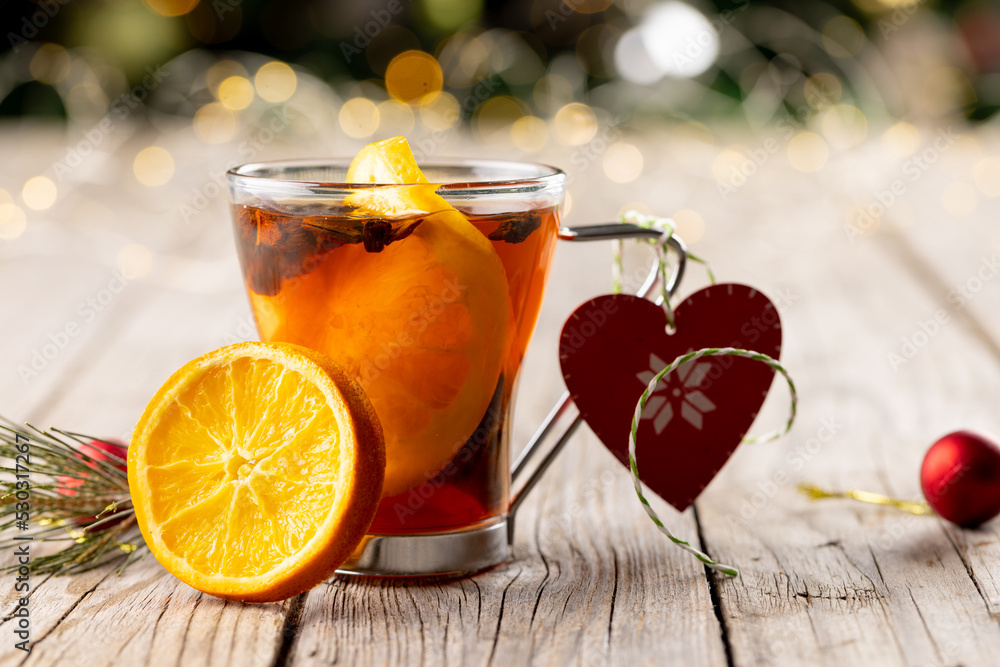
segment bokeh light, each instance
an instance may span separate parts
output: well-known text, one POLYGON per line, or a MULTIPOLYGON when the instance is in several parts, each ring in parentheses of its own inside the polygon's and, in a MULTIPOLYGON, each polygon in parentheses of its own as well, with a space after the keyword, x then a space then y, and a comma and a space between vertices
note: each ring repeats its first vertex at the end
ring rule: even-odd
POLYGON ((553 119, 553 128, 556 139, 561 143, 568 145, 580 145, 589 141, 596 135, 598 128, 597 118, 593 110, 585 104, 577 102, 573 102, 562 107, 555 115, 553 119))
POLYGON ((72 60, 68 51, 62 46, 52 43, 45 43, 38 48, 29 63, 29 70, 33 78, 42 83, 53 85, 63 80, 69 72, 72 64, 72 60))
POLYGON ((473 117, 473 126, 480 139, 487 144, 496 145, 504 145, 512 140, 512 129, 517 120, 526 115, 527 109, 523 102, 511 96, 502 95, 491 98, 483 102, 477 107, 473 117))
POLYGON ((642 174, 643 166, 643 156, 640 150, 634 144, 623 142, 618 142, 608 147, 602 158, 602 165, 606 176, 612 181, 618 183, 628 183, 634 181, 642 174))
POLYGON ((240 63, 233 60, 225 59, 217 62, 207 69, 205 74, 206 80, 206 86, 213 95, 217 96, 219 87, 223 81, 233 76, 248 77, 247 69, 240 63))
POLYGON ((982 159, 977 162, 973 170, 973 175, 976 186, 982 194, 988 197, 1000 197, 1000 157, 991 156, 982 159))
POLYGON ((152 252, 145 245, 134 243, 125 246, 118 252, 116 265, 119 271, 127 280, 134 280, 144 277, 150 273, 154 260, 152 252))
POLYGON ((21 236, 27 227, 27 220, 24 211, 14 203, 8 201, 0 203, 0 240, 13 240, 21 236))
POLYGON ((234 112, 218 102, 214 102, 202 106, 195 114, 193 122, 194 131, 199 138, 207 143, 214 144, 224 143, 234 138, 239 128, 239 118, 234 112))
POLYGON ((913 154, 920 148, 921 136, 919 129, 912 124, 904 121, 901 121, 889 127, 883 135, 882 139, 882 143, 885 148, 898 157, 906 157, 913 154))
POLYGON ((964 182, 952 182, 945 186, 942 192, 941 199, 942 204, 947 213, 954 216, 965 216, 974 212, 978 206, 978 196, 974 187, 968 183, 964 182))
POLYGON ((424 126, 431 131, 443 131, 454 127, 461 119, 461 112, 459 104, 455 97, 448 93, 444 92, 437 96, 431 101, 419 107, 420 119, 424 126))
POLYGON ((379 130, 386 134, 406 134, 412 131, 415 123, 414 113, 410 106, 390 99, 380 102, 376 107, 379 120, 379 130))
POLYGON ((244 109, 252 103, 254 98, 254 88, 248 79, 241 76, 230 76, 220 83, 216 94, 220 103, 228 109, 236 111, 244 109))
POLYGON ((628 30, 615 44, 614 61, 617 73, 625 80, 640 85, 650 85, 660 80, 665 75, 653 59, 646 47, 642 32, 638 27, 628 30))
POLYGON ((49 209, 55 202, 58 194, 56 185, 52 180, 44 176, 36 176, 27 180, 22 189, 22 198, 26 206, 31 209, 40 211, 49 209))
POLYGON ((254 84, 258 95, 266 101, 276 103, 288 100, 294 93, 297 87, 297 76, 292 68, 284 62, 276 61, 271 61, 260 67, 255 75, 254 84))
POLYGON ((867 120, 864 114, 855 106, 845 104, 841 104, 832 107, 825 112, 822 119, 822 133, 832 146, 842 149, 852 148, 861 144, 865 139, 867 132, 867 120))
POLYGON ((692 244, 698 241, 704 236, 705 228, 705 222, 702 216, 696 211, 692 209, 683 209, 678 211, 672 216, 677 234, 688 244, 692 244))
POLYGON ((716 181, 731 185, 739 185, 739 176, 746 176, 739 170, 748 160, 747 156, 748 150, 745 146, 734 145, 726 147, 715 156, 712 163, 712 173, 716 181))
POLYGON ((157 14, 167 17, 173 17, 180 16, 189 12, 198 4, 199 0, 143 0, 144 4, 157 14))
POLYGON ((342 129, 350 138, 368 138, 377 130, 380 120, 378 107, 369 99, 362 97, 356 97, 347 101, 341 108, 339 114, 339 122, 342 129))
POLYGON ((801 131, 794 135, 787 145, 787 156, 792 167, 799 171, 808 173, 817 171, 824 167, 829 157, 829 148, 826 141, 818 134, 807 131, 801 131))
POLYGON ((385 79, 387 91, 395 100, 410 104, 422 104, 432 99, 443 89, 443 71, 433 56, 421 51, 411 50, 400 54, 391 61, 387 69, 385 79))
POLYGON ((139 151, 133 161, 133 172, 136 178, 141 184, 151 187, 161 186, 169 182, 174 174, 175 166, 171 153, 164 148, 157 146, 150 146, 139 151))
POLYGON ((544 120, 531 115, 526 115, 515 121, 511 129, 511 133, 514 145, 519 149, 526 152, 536 152, 544 147, 548 138, 548 127, 544 120))
POLYGON ((665 75, 680 78, 689 78, 697 76, 708 70, 714 63, 719 53, 719 40, 717 32, 706 16, 691 6, 675 0, 671 0, 654 6, 637 27, 626 32, 616 46, 614 59, 616 68, 625 79, 641 84, 652 83, 665 75))

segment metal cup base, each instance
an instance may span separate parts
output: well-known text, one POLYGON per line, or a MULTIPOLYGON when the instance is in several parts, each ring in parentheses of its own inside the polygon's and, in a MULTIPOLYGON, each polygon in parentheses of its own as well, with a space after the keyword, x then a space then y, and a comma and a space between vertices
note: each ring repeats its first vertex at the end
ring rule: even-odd
POLYGON ((352 555, 336 572, 341 575, 372 576, 460 576, 474 573, 506 561, 510 554, 508 539, 508 521, 506 516, 488 523, 454 531, 405 535, 368 534, 352 555))

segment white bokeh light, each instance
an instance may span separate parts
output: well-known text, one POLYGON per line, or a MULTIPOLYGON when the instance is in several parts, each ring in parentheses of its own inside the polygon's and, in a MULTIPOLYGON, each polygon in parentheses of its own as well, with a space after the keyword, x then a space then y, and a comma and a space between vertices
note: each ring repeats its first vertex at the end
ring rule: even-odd
POLYGON ((719 54, 719 38, 715 28, 706 16, 691 6, 674 0, 653 7, 638 26, 626 32, 619 41, 615 50, 615 65, 621 77, 636 84, 650 84, 665 76, 680 78, 690 78, 700 75, 711 67, 719 54))

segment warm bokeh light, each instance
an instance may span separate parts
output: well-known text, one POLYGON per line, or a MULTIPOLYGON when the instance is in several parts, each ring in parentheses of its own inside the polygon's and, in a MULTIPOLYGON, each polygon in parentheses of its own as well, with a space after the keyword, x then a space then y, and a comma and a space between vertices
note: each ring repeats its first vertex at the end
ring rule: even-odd
POLYGON ((732 185, 740 185, 739 180, 742 175, 740 168, 748 161, 747 154, 748 149, 744 146, 735 145, 726 147, 716 155, 712 162, 712 173, 717 182, 732 185))
POLYGON ((29 70, 33 78, 42 83, 53 85, 63 80, 69 72, 72 64, 72 60, 67 50, 62 46, 52 43, 47 43, 40 46, 33 56, 29 64, 29 70))
POLYGON ((973 175, 975 183, 980 192, 988 197, 1000 197, 1000 157, 991 156, 982 159, 977 162, 973 170, 973 175))
POLYGON ((391 96, 398 101, 410 104, 421 104, 431 100, 443 89, 443 71, 433 56, 418 50, 410 50, 398 55, 390 62, 385 75, 386 88, 391 96))
POLYGON ((21 236, 25 230, 27 225, 26 215, 23 210, 12 202, 4 202, 0 204, 0 240, 13 240, 21 236))
POLYGON ((377 130, 380 120, 378 107, 371 100, 361 97, 356 97, 347 101, 341 108, 339 114, 339 121, 342 129, 350 138, 368 138, 377 130))
POLYGON ((553 120, 553 128, 556 139, 561 143, 568 145, 581 145, 591 140, 597 132, 598 126, 596 116, 591 108, 585 104, 577 102, 573 102, 562 107, 556 114, 553 120))
POLYGON ((244 109, 252 103, 254 98, 254 87, 246 77, 236 75, 228 77, 220 83, 216 95, 220 103, 228 109, 236 111, 244 109))
POLYGON ((170 152, 160 146, 150 146, 139 151, 133 162, 133 171, 137 180, 144 185, 151 187, 157 187, 165 184, 171 180, 175 169, 174 160, 170 152))
POLYGON ((545 146, 548 136, 548 127, 544 120, 534 116, 526 115, 515 121, 511 129, 511 135, 515 146, 524 152, 536 152, 545 146))
POLYGON ((276 103, 288 100, 294 93, 297 87, 297 77, 293 69, 284 62, 276 61, 271 61, 260 67, 255 75, 254 82, 258 96, 266 101, 276 103))
POLYGON ((793 136, 787 147, 787 156, 792 167, 801 172, 815 172, 821 169, 827 163, 829 156, 829 148, 826 141, 820 135, 807 131, 802 131, 793 136))
POLYGON ((406 134, 412 131, 415 123, 414 112, 410 106, 390 99, 379 103, 377 107, 380 131, 387 134, 406 134))
POLYGON ((836 148, 845 149, 860 145, 865 139, 867 132, 867 118, 856 106, 841 104, 832 107, 823 114, 822 123, 822 130, 823 134, 830 144, 836 148))
POLYGON ((22 198, 26 207, 39 211, 48 209, 55 203, 57 196, 57 188, 54 182, 46 176, 36 176, 29 179, 24 185, 22 189, 22 198))
POLYGON ((978 196, 974 187, 968 183, 962 182, 952 182, 943 189, 941 196, 941 202, 947 213, 954 216, 965 216, 974 212, 978 206, 978 196))
POLYGON ((209 67, 205 74, 206 80, 206 86, 213 95, 217 95, 218 89, 222 82, 233 76, 237 76, 248 78, 248 73, 245 67, 239 62, 232 60, 221 60, 209 67))
POLYGON ((865 45, 866 39, 863 29, 854 19, 841 15, 830 19, 824 24, 821 35, 824 49, 832 56, 836 58, 847 58, 858 54, 865 45))
POLYGON ((131 280, 141 278, 149 274, 153 265, 153 254, 145 245, 134 243, 125 246, 119 252, 117 258, 117 268, 126 279, 131 280))
POLYGON ((194 9, 200 0, 143 0, 144 4, 157 14, 167 17, 174 17, 183 15, 194 9))
POLYGON ((913 154, 920 148, 921 136, 919 129, 910 123, 901 121, 889 127, 883 135, 882 139, 882 143, 884 147, 898 157, 906 157, 913 154))
POLYGON ((692 244, 698 241, 704 236, 705 228, 705 222, 703 218, 697 211, 690 209, 683 209, 675 213, 672 217, 676 226, 676 233, 688 244, 692 244))
POLYGON ((196 135, 203 141, 213 144, 224 143, 234 138, 239 128, 239 118, 234 112, 220 103, 215 102, 204 105, 195 114, 193 124, 196 135))
POLYGON ((607 177, 612 181, 618 183, 628 183, 633 181, 641 175, 643 168, 643 157, 641 152, 635 145, 624 142, 617 142, 609 147, 602 158, 602 166, 607 177))
POLYGON ((455 126, 461 119, 461 111, 458 101, 449 93, 443 92, 437 96, 430 102, 419 107, 420 118, 423 125, 431 131, 443 131, 455 126))
POLYGON ((502 95, 493 97, 483 102, 477 107, 473 117, 473 126, 480 139, 486 143, 493 145, 505 145, 511 140, 512 128, 516 121, 526 115, 526 109, 523 102, 511 96, 502 95))

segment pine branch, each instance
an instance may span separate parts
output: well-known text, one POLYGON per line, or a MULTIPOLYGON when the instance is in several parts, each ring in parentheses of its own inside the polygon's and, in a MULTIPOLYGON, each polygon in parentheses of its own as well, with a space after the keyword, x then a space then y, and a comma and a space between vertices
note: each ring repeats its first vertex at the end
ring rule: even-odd
MULTIPOLYGON (((33 556, 28 566, 34 574, 74 574, 108 564, 117 564, 119 574, 129 565, 145 556, 146 548, 137 524, 129 493, 124 449, 117 443, 58 429, 42 430, 28 424, 25 429, 0 416, 0 476, 0 550, 4 551, 35 542, 69 542, 66 546, 46 556, 33 556)), ((7 573, 18 571, 17 562, 0 570, 7 573)))

